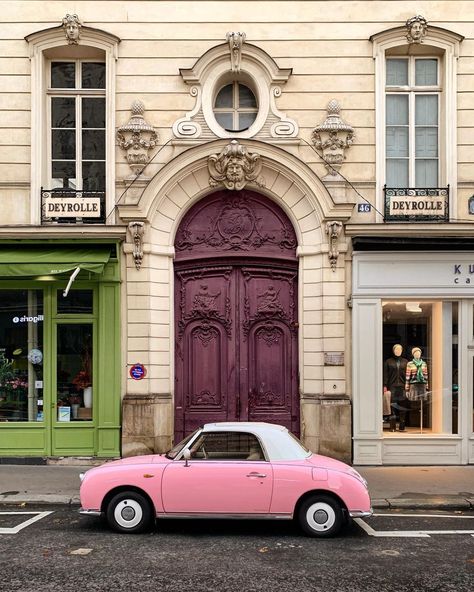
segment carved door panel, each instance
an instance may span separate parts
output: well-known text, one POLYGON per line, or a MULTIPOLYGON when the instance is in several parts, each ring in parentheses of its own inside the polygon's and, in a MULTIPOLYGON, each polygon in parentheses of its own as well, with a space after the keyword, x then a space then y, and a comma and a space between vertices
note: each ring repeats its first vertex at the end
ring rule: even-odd
POLYGON ((297 316, 296 305, 297 271, 243 267, 241 277, 244 307, 241 325, 240 354, 241 365, 240 388, 241 407, 246 410, 247 420, 252 421, 266 421, 283 425, 295 433, 299 433, 298 367, 297 360, 297 316))
POLYGON ((299 434, 299 407, 297 366, 296 282, 297 270, 281 270, 265 267, 209 266, 177 272, 176 313, 176 339, 175 440, 180 439, 204 423, 219 421, 267 421, 284 425, 299 434))
POLYGON ((233 317, 235 306, 235 272, 232 267, 218 266, 176 272, 176 345, 175 438, 179 439, 206 422, 225 421, 229 418, 229 413, 235 415, 236 410, 232 408, 235 404, 238 387, 235 362, 236 357, 235 344, 235 323, 233 317))

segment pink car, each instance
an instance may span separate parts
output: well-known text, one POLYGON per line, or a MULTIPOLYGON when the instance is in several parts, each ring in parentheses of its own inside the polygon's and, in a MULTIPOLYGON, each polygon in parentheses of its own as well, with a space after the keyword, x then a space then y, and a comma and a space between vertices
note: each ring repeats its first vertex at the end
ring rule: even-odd
POLYGON ((144 531, 154 523, 155 518, 210 518, 297 519, 304 532, 312 537, 328 537, 336 534, 348 517, 364 517, 373 514, 366 482, 359 473, 344 463, 310 452, 285 428, 274 424, 243 422, 207 424, 190 435, 164 455, 138 456, 110 462, 81 474, 81 514, 97 516, 105 515, 110 526, 117 531, 125 533, 136 533, 144 531))

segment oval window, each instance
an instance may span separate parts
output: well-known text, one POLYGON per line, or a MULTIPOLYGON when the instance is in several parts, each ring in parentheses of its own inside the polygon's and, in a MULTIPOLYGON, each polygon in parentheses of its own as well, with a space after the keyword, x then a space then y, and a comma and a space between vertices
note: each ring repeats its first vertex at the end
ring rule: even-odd
POLYGON ((239 132, 246 130, 252 125, 256 118, 258 110, 256 98, 252 91, 246 86, 236 81, 223 87, 217 94, 214 105, 214 113, 216 120, 226 131, 239 132))

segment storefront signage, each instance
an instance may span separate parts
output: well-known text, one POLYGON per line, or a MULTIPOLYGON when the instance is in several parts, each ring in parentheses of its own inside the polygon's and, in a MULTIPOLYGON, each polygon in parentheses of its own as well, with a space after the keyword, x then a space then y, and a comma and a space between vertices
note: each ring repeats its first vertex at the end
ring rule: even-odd
POLYGON ((144 365, 138 363, 133 365, 130 369, 130 374, 131 378, 135 380, 139 380, 143 379, 146 375, 146 369, 144 365))
POLYGON ((36 323, 41 322, 45 319, 43 315, 31 316, 25 316, 25 315, 21 317, 16 316, 12 318, 13 323, 17 324, 18 323, 36 323))
POLYGON ((66 218, 70 217, 75 218, 99 218, 101 214, 100 211, 100 197, 81 197, 78 195, 75 197, 53 197, 50 195, 46 195, 43 202, 45 218, 55 218, 57 217, 66 218))
POLYGON ((403 196, 391 196, 389 203, 389 212, 390 216, 396 216, 400 215, 404 216, 409 215, 435 216, 437 217, 445 215, 446 209, 446 203, 442 198, 438 197, 435 198, 426 196, 420 197, 413 197, 407 195, 403 196))
POLYGON ((454 284, 461 284, 459 283, 468 284, 474 284, 474 264, 463 265, 461 264, 455 264, 453 270, 454 280, 454 284))

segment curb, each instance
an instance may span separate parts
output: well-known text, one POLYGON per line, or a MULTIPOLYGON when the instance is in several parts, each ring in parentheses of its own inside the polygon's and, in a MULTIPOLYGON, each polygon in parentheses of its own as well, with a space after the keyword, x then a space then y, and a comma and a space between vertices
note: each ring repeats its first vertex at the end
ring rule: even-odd
POLYGON ((372 507, 375 509, 409 509, 416 510, 420 509, 441 510, 474 510, 474 498, 466 498, 453 496, 449 497, 437 496, 431 497, 407 498, 398 498, 376 499, 372 500, 372 507))
POLYGON ((42 495, 36 494, 24 495, 0 495, 0 505, 24 505, 28 504, 49 505, 80 505, 80 500, 79 496, 62 495, 52 494, 44 494, 42 495))

